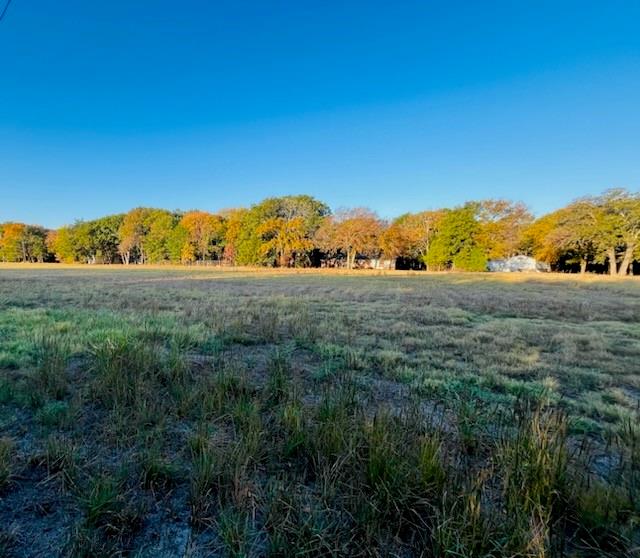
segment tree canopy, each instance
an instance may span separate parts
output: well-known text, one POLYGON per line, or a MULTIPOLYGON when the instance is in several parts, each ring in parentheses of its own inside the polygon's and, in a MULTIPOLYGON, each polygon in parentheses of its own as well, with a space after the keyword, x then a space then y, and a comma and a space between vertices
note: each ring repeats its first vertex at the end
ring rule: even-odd
POLYGON ((613 275, 628 275, 640 262, 640 195, 620 188, 573 201, 564 207, 535 219, 524 204, 501 199, 473 201, 457 207, 407 213, 387 222, 367 208, 340 209, 333 214, 326 204, 308 195, 298 195, 268 198, 248 208, 227 209, 218 213, 196 210, 186 212, 144 207, 134 208, 124 214, 109 215, 89 221, 78 221, 55 230, 47 230, 41 226, 12 222, 0 223, 0 260, 7 262, 57 262, 95 264, 158 264, 167 263, 299 267, 316 265, 355 267, 372 260, 384 260, 413 268, 436 270, 480 271, 486 269, 488 261, 519 255, 530 255, 560 271, 607 272, 613 275))

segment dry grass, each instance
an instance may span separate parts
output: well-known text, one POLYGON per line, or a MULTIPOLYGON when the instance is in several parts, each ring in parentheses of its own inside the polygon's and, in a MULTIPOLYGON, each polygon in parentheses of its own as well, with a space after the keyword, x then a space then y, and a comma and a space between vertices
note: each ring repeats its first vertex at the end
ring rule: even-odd
POLYGON ((640 431, 637 426, 640 386, 640 284, 637 280, 549 275, 432 274, 410 272, 277 270, 160 267, 149 268, 0 265, 0 524, 0 552, 9 555, 255 556, 344 555, 401 556, 628 556, 638 553, 640 510, 640 431))

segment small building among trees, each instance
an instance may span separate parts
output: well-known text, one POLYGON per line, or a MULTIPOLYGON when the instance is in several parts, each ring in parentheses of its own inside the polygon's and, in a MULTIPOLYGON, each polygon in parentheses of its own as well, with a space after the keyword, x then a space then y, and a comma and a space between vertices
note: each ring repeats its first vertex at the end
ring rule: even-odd
POLYGON ((550 267, 548 263, 538 261, 533 257, 522 255, 518 255, 505 259, 500 259, 490 260, 487 265, 488 270, 492 272, 547 272, 551 271, 550 267))

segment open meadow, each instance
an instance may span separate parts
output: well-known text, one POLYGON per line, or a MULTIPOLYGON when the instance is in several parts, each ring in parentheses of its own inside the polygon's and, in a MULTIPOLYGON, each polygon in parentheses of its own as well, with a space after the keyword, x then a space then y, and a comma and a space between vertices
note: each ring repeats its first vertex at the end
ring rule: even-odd
POLYGON ((446 274, 386 272, 259 271, 188 267, 20 265, 0 266, 0 556, 192 556, 506 556, 556 557, 640 556, 640 280, 544 274, 446 274))

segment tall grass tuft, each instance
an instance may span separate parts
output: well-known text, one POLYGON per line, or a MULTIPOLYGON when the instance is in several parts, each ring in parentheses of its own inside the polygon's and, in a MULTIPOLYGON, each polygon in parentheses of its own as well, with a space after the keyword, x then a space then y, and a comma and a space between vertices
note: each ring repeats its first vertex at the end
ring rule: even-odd
POLYGON ((200 433, 195 436, 190 440, 191 450, 190 506, 191 510, 191 521, 196 525, 209 524, 213 518, 214 491, 218 479, 219 461, 217 453, 206 436, 200 433))
POLYGON ((117 476, 104 472, 90 478, 86 486, 78 488, 78 496, 83 514, 83 521, 77 525, 70 539, 65 555, 82 557, 126 555, 131 546, 131 542, 141 525, 143 510, 139 504, 131 498, 131 492, 126 489, 124 480, 125 470, 117 476))
POLYGON ((248 383, 244 369, 238 366, 233 361, 221 365, 213 375, 204 377, 193 384, 189 398, 189 402, 192 412, 198 419, 214 418, 229 414, 236 401, 240 399, 248 399, 253 396, 254 390, 248 383))
POLYGON ((86 524, 91 527, 106 526, 114 526, 118 523, 124 508, 122 492, 122 482, 110 475, 106 474, 102 474, 91 479, 84 495, 81 499, 83 507, 86 524))
POLYGON ((155 356, 148 346, 129 335, 112 335, 98 343, 94 343, 90 349, 92 363, 91 370, 94 376, 93 391, 95 397, 108 407, 115 408, 130 407, 138 402, 138 395, 143 388, 146 379, 158 369, 155 356))
POLYGON ((265 528, 268 538, 267 555, 281 557, 310 556, 348 556, 353 554, 356 549, 353 543, 347 519, 340 516, 337 512, 326 507, 311 494, 305 491, 303 486, 290 480, 278 478, 270 480, 266 488, 266 513, 265 528))
POLYGON ((225 555, 231 558, 244 558, 251 555, 250 552, 252 544, 252 524, 250 515, 243 511, 239 510, 232 506, 225 506, 219 512, 215 520, 215 527, 219 538, 221 539, 226 551, 225 555))
POLYGON ((434 431, 419 438, 418 443, 417 465, 420 482, 425 493, 432 497, 436 495, 441 495, 447 480, 447 472, 442 460, 442 436, 439 432, 434 431))
POLYGON ((78 480, 80 476, 79 449, 69 438, 55 435, 49 437, 46 442, 45 451, 42 459, 42 463, 46 468, 49 475, 60 475, 66 488, 77 488, 78 480))
POLYGON ((0 439, 0 490, 4 489, 8 484, 12 476, 13 466, 14 443, 10 438, 4 437, 0 439))
POLYGON ((496 459, 501 472, 503 494, 509 537, 509 546, 526 552, 530 556, 547 556, 555 545, 561 544, 564 536, 564 518, 569 495, 567 432, 567 418, 560 410, 538 406, 525 402, 515 410, 515 434, 502 440, 498 444, 496 459))
POLYGON ((140 480, 143 487, 153 489, 165 489, 172 486, 179 476, 179 468, 162 454, 158 447, 152 446, 143 450, 139 458, 140 472, 140 480))
POLYGON ((291 368, 289 356, 285 350, 278 348, 271 355, 268 364, 268 373, 266 389, 266 397, 268 402, 272 404, 277 404, 286 400, 289 394, 291 379, 291 368))
POLYGON ((69 387, 69 381, 67 373, 67 366, 70 354, 70 347, 68 341, 62 337, 40 332, 35 335, 33 343, 35 366, 34 382, 36 391, 42 399, 50 398, 61 400, 67 395, 69 387))

